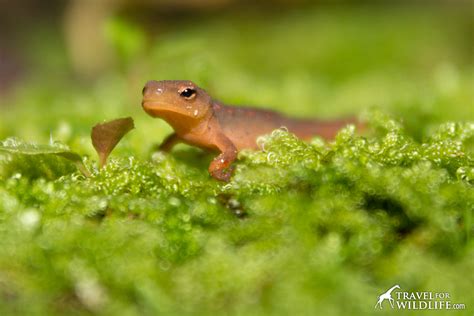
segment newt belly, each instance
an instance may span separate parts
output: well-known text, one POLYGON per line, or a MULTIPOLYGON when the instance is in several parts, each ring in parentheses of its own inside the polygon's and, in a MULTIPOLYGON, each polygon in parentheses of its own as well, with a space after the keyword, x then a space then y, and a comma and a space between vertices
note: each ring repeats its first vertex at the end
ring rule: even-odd
POLYGON ((173 127, 174 133, 168 136, 160 146, 161 151, 169 151, 177 142, 182 142, 205 149, 221 153, 210 163, 209 172, 216 180, 229 181, 233 169, 232 163, 237 157, 238 150, 247 149, 257 149, 257 138, 274 130, 283 127, 303 140, 308 140, 317 135, 327 139, 332 139, 342 127, 350 123, 358 123, 352 119, 329 121, 323 121, 308 119, 289 118, 275 111, 246 107, 228 106, 212 99, 205 91, 190 81, 150 81, 144 86, 142 106, 149 115, 162 118, 173 127))

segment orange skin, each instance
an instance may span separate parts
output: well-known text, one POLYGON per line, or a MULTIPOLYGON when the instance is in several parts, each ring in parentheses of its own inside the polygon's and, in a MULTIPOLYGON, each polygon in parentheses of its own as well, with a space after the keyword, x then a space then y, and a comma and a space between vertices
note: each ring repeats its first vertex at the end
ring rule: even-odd
POLYGON ((148 81, 143 90, 143 96, 142 107, 150 116, 162 118, 173 127, 174 132, 166 138, 160 146, 160 150, 167 152, 171 150, 174 145, 181 142, 207 150, 221 152, 211 163, 208 170, 211 176, 218 180, 229 181, 233 170, 232 163, 236 160, 238 152, 243 149, 258 149, 256 141, 257 137, 268 133, 283 126, 303 140, 308 140, 317 135, 327 139, 332 139, 337 133, 339 129, 350 123, 357 123, 353 120, 323 121, 308 119, 289 118, 273 111, 246 107, 228 106, 212 99, 205 91, 190 81, 168 80, 164 81, 148 81))

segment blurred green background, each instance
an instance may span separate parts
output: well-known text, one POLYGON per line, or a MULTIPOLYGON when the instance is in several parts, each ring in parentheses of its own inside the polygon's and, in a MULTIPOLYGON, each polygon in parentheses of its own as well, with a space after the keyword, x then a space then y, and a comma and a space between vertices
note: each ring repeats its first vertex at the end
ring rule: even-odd
MULTIPOLYGON (((346 165, 337 160, 323 171, 281 176, 265 170, 253 180, 246 171, 262 157, 244 154, 238 179, 228 188, 209 179, 205 169, 210 157, 182 144, 175 153, 150 163, 150 149, 172 130, 165 122, 147 116, 140 107, 142 86, 150 79, 191 79, 224 103, 253 105, 275 109, 296 117, 336 118, 352 114, 359 115, 375 108, 402 123, 403 131, 394 148, 402 153, 406 145, 415 151, 435 136, 441 124, 453 120, 471 130, 474 119, 474 9, 471 1, 363 1, 337 1, 139 0, 0 2, 0 139, 14 136, 26 141, 47 143, 52 139, 66 144, 93 163, 96 155, 90 141, 90 128, 98 122, 132 115, 137 128, 118 145, 109 168, 86 181, 64 171, 33 172, 30 159, 16 161, 0 178, 0 313, 5 314, 99 314, 122 315, 156 314, 300 315, 401 314, 385 305, 384 312, 373 310, 377 296, 397 282, 406 290, 450 291, 454 302, 466 303, 468 310, 447 312, 472 314, 473 305, 472 178, 460 176, 472 169, 472 156, 432 165, 382 162, 352 168, 351 159, 365 156, 356 150, 366 146, 340 139, 334 150, 346 165), (242 205, 250 215, 242 221, 231 213, 242 205)), ((460 138, 464 155, 474 152, 471 133, 460 138)), ((440 138, 437 154, 450 142, 440 138)), ((286 150, 282 152, 282 162, 292 158, 286 150)), ((281 162, 271 168, 289 168, 281 162)), ((303 147, 291 138, 290 146, 303 147)))
POLYGON ((6 5, 2 13, 2 84, 0 137, 15 135, 28 139, 45 140, 52 131, 56 139, 70 143, 69 135, 60 134, 66 121, 72 130, 86 132, 95 121, 133 114, 140 127, 134 136, 151 141, 152 132, 158 140, 169 131, 164 122, 152 122, 140 109, 140 90, 148 79, 190 79, 205 88, 216 98, 228 103, 249 104, 275 108, 295 116, 336 117, 373 106, 387 109, 403 120, 412 134, 420 140, 431 123, 472 118, 473 88, 473 24, 471 3, 451 1, 433 4, 395 5, 387 2, 358 4, 350 2, 330 5, 305 1, 274 1, 252 4, 232 0, 186 1, 99 1, 61 1, 44 3, 36 2, 6 5), (48 110, 47 118, 38 114, 48 110))

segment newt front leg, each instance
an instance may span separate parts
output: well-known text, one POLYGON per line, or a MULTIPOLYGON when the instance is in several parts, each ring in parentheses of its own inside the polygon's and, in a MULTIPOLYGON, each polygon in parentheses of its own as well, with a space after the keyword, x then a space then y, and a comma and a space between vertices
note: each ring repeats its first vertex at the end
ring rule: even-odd
POLYGON ((160 151, 166 152, 170 152, 173 147, 178 143, 181 142, 181 138, 175 133, 171 133, 173 134, 168 135, 160 145, 159 145, 157 149, 160 151))
POLYGON ((216 158, 214 158, 209 167, 208 170, 211 176, 218 180, 228 182, 233 172, 234 168, 231 164, 236 160, 237 156, 237 149, 233 144, 228 138, 224 136, 220 136, 218 140, 217 146, 221 152, 216 158))

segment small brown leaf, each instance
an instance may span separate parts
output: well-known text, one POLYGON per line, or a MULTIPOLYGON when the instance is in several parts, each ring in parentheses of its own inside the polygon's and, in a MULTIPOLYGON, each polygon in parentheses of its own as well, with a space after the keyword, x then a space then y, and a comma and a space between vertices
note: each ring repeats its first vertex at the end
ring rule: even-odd
POLYGON ((105 164, 109 155, 118 143, 123 137, 125 135, 134 128, 134 123, 132 117, 127 117, 114 120, 104 123, 95 125, 92 129, 91 133, 91 137, 93 145, 97 152, 99 156, 99 165, 101 169, 105 164))

